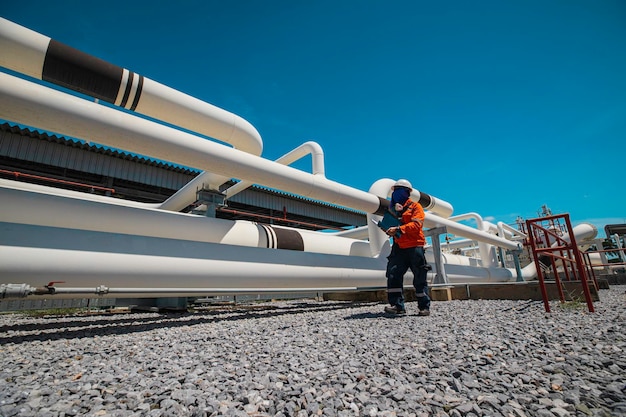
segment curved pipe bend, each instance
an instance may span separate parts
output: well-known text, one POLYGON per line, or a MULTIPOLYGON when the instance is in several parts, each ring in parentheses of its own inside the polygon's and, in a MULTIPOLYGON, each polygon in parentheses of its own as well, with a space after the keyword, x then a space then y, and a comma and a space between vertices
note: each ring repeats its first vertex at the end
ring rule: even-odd
MULTIPOLYGON (((310 154, 312 157, 312 174, 325 177, 324 156, 323 150, 319 144, 313 141, 308 141, 299 146, 276 160, 275 162, 287 166, 310 154)), ((248 188, 254 184, 252 181, 247 181, 243 180, 225 190, 226 198, 230 198, 248 188)))

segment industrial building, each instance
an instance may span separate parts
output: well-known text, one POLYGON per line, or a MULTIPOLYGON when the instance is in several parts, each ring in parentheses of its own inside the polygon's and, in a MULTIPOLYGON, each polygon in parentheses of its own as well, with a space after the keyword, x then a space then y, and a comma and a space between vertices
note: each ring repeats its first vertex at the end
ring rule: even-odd
MULTIPOLYGON (((55 135, 3 122, 0 126, 0 178, 22 181, 46 186, 102 195, 148 203, 161 203, 198 175, 200 171, 98 145, 55 135)), ((295 227, 311 230, 339 230, 366 225, 366 213, 324 203, 259 186, 252 186, 229 199, 208 214, 219 218, 235 220, 247 220, 262 223, 295 227)), ((0 310, 20 310, 24 309, 124 305, 129 302, 112 299, 76 299, 19 300, 0 300, 0 310)), ((206 206, 200 200, 183 211, 206 212, 206 206)), ((46 217, 46 209, 42 206, 41 215, 46 217)), ((231 187, 234 182, 229 182, 223 188, 231 187)), ((201 199, 202 191, 198 190, 201 199)))
MULTIPOLYGON (((0 177, 54 187, 104 195, 147 203, 161 203, 198 175, 200 171, 191 168, 183 167, 91 143, 62 137, 5 123, 0 125, 0 177)), ((311 230, 339 230, 367 224, 365 213, 324 203, 259 186, 252 186, 228 200, 216 210, 215 217, 236 220, 248 220, 264 223, 296 227, 311 230)), ((187 207, 184 211, 203 210, 200 201, 187 207)), ((233 186, 231 182, 224 185, 223 189, 233 186)))

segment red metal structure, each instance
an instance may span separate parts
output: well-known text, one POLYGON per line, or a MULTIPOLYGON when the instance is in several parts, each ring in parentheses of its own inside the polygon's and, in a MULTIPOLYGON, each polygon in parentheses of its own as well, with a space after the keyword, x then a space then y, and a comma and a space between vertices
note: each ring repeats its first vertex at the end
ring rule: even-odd
POLYGON ((580 281, 583 289, 589 312, 595 312, 589 288, 587 269, 577 245, 570 220, 568 214, 561 214, 526 220, 526 226, 528 233, 528 243, 532 249, 533 256, 537 264, 537 272, 546 312, 550 312, 549 301, 545 284, 546 274, 550 273, 556 283, 561 303, 565 301, 565 296, 563 291, 562 278, 568 281, 580 281))

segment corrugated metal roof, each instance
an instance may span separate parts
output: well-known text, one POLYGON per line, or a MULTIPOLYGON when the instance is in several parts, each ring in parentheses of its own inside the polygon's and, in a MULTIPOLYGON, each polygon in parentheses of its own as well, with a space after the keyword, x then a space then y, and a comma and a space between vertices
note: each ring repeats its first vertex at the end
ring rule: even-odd
MULTIPOLYGON (((125 180, 171 190, 178 190, 199 173, 200 171, 141 156, 137 156, 124 151, 63 137, 3 123, 0 127, 0 156, 58 167, 71 169, 77 171, 125 180)), ((323 202, 262 186, 253 186, 230 198, 233 202, 279 211, 285 210, 289 213, 320 219, 326 219, 347 224, 363 224, 364 212, 323 202)))
POLYGON ((178 189, 185 185, 190 179, 197 175, 199 171, 140 156, 136 156, 122 151, 35 131, 5 123, 0 125, 0 156, 65 168, 88 173, 106 176, 110 176, 121 179, 169 189, 178 189))
MULTIPOLYGON (((30 137, 64 145, 118 158, 158 167, 188 174, 196 174, 200 171, 194 169, 162 161, 157 160, 144 156, 132 154, 125 151, 111 148, 101 145, 88 143, 75 139, 63 137, 21 127, 5 122, 0 125, 0 132, 17 134, 21 137, 30 137)), ((5 155, 2 144, 0 141, 0 154, 5 155)), ((13 143, 14 146, 19 146, 24 152, 24 147, 18 144, 13 143)))

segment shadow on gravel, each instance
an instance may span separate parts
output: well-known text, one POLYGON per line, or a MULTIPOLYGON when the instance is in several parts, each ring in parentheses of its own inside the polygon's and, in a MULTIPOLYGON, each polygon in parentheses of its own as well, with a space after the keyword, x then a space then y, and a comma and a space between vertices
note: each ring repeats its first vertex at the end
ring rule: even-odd
MULTIPOLYGON (((373 303, 347 303, 301 303, 284 306, 245 306, 221 307, 207 311, 192 313, 185 312, 155 313, 151 317, 105 316, 99 319, 94 316, 62 317, 49 317, 50 322, 45 322, 0 326, 0 345, 11 343, 17 344, 34 341, 44 341, 69 339, 98 336, 118 335, 149 331, 154 329, 190 326, 209 323, 234 321, 314 312, 333 311, 344 309, 359 308, 373 303), (23 333, 13 335, 6 335, 11 331, 23 333), (37 332, 30 335, 22 332, 37 332)), ((379 317, 374 312, 371 317, 379 317)), ((366 312, 363 318, 369 318, 366 312)), ((350 317, 357 318, 358 314, 350 317)))
POLYGON ((397 316, 391 316, 381 311, 382 312, 375 312, 377 313, 369 312, 355 314, 348 316, 345 318, 346 320, 365 319, 374 319, 384 317, 393 318, 397 318, 397 316))

